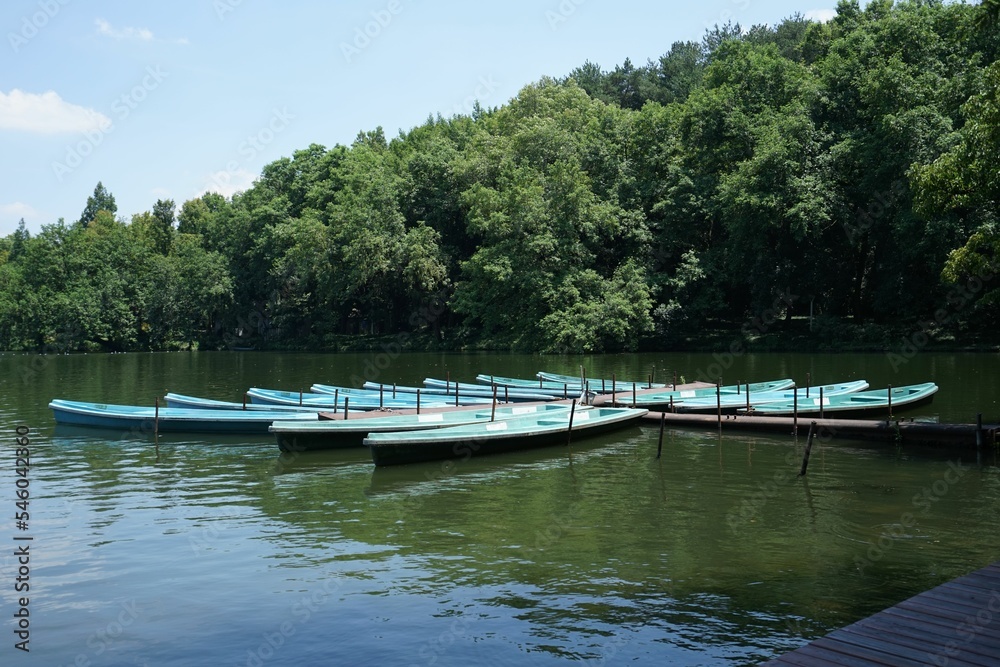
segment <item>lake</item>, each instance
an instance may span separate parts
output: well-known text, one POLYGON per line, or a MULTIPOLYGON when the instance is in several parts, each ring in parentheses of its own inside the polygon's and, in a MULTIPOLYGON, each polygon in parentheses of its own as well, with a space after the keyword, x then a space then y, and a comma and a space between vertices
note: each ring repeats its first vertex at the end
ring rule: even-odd
POLYGON ((910 414, 945 421, 1000 420, 1000 355, 920 353, 902 362, 882 354, 745 354, 646 354, 573 357, 496 354, 399 354, 393 348, 381 353, 297 354, 242 352, 47 356, 0 354, 0 435, 4 443, 0 576, 5 622, 2 665, 522 665, 591 664, 750 665, 1000 558, 1000 471, 991 452, 977 465, 975 452, 915 451, 837 440, 814 448, 807 477, 796 478, 805 438, 667 429, 662 458, 656 460, 657 426, 652 424, 565 446, 465 461, 375 469, 365 450, 282 455, 269 437, 177 435, 161 436, 56 427, 46 403, 53 398, 150 405, 167 391, 238 401, 249 386, 299 390, 314 382, 357 385, 359 379, 416 384, 426 376, 471 381, 478 372, 530 378, 539 369, 574 374, 585 365, 588 377, 712 379, 721 372, 724 383, 789 377, 816 383, 864 378, 874 387, 936 381, 941 388, 933 404, 910 414), (17 426, 30 427, 30 522, 25 532, 15 528, 17 426), (19 596, 29 596, 30 654, 16 649, 19 596), (15 593, 19 567, 16 546, 30 544, 30 593, 15 593))

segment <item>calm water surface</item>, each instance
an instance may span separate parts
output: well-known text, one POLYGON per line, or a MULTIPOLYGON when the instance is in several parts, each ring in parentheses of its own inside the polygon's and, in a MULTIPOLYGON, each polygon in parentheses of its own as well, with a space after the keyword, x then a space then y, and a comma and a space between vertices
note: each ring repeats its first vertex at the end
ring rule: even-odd
POLYGON ((479 372, 528 377, 541 368, 574 374, 582 363, 591 377, 710 376, 723 372, 724 381, 811 377, 817 382, 865 378, 875 387, 934 380, 942 387, 934 403, 913 415, 947 421, 1000 420, 1000 356, 921 354, 895 369, 885 355, 749 355, 732 360, 705 355, 635 355, 576 357, 496 355, 285 355, 259 352, 0 357, 0 428, 4 509, 0 524, 0 582, 5 620, 0 665, 488 665, 623 664, 752 665, 1000 557, 1000 477, 992 453, 978 466, 973 453, 915 451, 836 441, 814 450, 808 478, 796 479, 803 439, 668 430, 662 459, 655 460, 657 429, 648 425, 565 447, 444 464, 375 469, 363 450, 282 457, 268 437, 164 436, 157 442, 142 434, 55 428, 47 402, 53 398, 148 404, 167 391, 236 400, 248 386, 300 389, 314 382, 355 385, 359 377, 413 384, 428 376, 470 380, 479 372), (14 535, 30 535, 30 655, 15 650, 14 535), (17 532, 14 523, 14 437, 18 423, 31 427, 30 530, 17 532))

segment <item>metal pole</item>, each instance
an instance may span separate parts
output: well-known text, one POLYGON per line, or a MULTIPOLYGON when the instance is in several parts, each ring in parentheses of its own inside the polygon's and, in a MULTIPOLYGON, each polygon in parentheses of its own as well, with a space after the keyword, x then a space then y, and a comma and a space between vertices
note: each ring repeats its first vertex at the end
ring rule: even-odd
POLYGON ((804 476, 806 473, 810 455, 814 437, 814 433, 816 425, 816 421, 812 421, 810 425, 806 447, 800 471, 799 476, 804 476))
POLYGON ((567 433, 567 446, 569 446, 571 442, 572 430, 576 404, 576 399, 573 399, 571 407, 571 411, 569 419, 569 427, 567 433))
POLYGON ((661 413, 660 425, 658 442, 657 459, 660 459, 662 450, 663 439, 665 422, 665 413, 661 413))
POLYGON ((793 435, 797 437, 798 408, 797 397, 797 386, 793 390, 793 435))

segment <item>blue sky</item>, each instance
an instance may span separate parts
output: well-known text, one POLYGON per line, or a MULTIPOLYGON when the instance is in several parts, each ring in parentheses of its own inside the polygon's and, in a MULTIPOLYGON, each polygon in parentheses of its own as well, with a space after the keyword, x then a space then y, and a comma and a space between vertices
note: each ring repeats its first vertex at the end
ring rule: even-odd
POLYGON ((833 14, 834 0, 705 0, 698 3, 643 0, 511 0, 487 3, 417 0, 366 0, 348 3, 311 0, 176 0, 172 2, 125 2, 69 0, 5 0, 0 8, 0 236, 11 234, 22 216, 33 233, 61 217, 75 222, 99 180, 115 195, 121 217, 149 210, 158 198, 172 198, 179 204, 211 189, 227 195, 249 186, 265 164, 314 143, 330 146, 351 143, 359 131, 382 126, 390 137, 422 123, 431 114, 468 113, 475 98, 485 107, 503 105, 527 84, 545 76, 563 76, 588 59, 609 70, 629 57, 637 66, 666 52, 676 40, 700 40, 706 29, 730 19, 744 26, 777 22, 797 11, 820 20, 833 14))

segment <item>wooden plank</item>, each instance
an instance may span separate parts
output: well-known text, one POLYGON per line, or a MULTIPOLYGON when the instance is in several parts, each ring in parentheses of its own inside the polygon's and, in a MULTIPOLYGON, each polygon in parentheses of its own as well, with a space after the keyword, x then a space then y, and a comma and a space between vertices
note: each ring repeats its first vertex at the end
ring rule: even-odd
POLYGON ((943 584, 901 602, 895 606, 833 632, 789 653, 779 656, 767 664, 802 667, 828 667, 832 664, 848 667, 908 667, 912 665, 946 664, 950 667, 990 667, 1000 664, 1000 563, 995 563, 968 575, 943 584))

